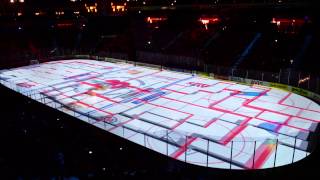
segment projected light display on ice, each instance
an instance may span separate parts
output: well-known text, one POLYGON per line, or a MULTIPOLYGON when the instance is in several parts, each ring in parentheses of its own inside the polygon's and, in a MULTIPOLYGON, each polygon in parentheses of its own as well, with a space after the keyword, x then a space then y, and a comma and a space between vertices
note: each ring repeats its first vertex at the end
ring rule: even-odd
POLYGON ((320 120, 320 109, 319 105, 308 99, 293 93, 262 86, 249 86, 227 81, 206 78, 195 75, 132 65, 124 63, 113 63, 81 59, 56 61, 1 71, 0 76, 1 84, 46 105, 64 112, 104 130, 108 133, 112 133, 169 157, 188 163, 206 167, 231 169, 259 169, 270 168, 290 164, 306 157, 310 152, 310 135, 314 133, 320 120))

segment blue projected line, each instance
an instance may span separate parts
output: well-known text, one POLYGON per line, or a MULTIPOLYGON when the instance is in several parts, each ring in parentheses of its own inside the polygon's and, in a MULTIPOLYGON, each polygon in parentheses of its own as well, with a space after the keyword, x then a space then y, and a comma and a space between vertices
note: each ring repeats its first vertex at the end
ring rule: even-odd
MULTIPOLYGON (((185 81, 186 81, 195 77, 196 76, 191 76, 189 77, 184 79, 178 80, 169 84, 163 86, 152 90, 151 92, 162 92, 161 89, 164 88, 168 87, 175 84, 185 81)), ((119 102, 120 103, 126 103, 132 101, 133 99, 142 95, 144 95, 144 93, 139 93, 131 97, 125 99, 119 102)), ((105 109, 113 106, 113 104, 109 104, 111 105, 107 105, 101 108, 101 109, 105 109)), ((152 99, 153 100, 157 99, 159 97, 152 99)), ((90 112, 89 113, 96 111, 94 110, 90 112)))
POLYGON ((260 92, 242 92, 236 95, 252 96, 261 96, 262 95, 267 96, 267 94, 264 94, 260 92))
POLYGON ((257 126, 260 127, 260 128, 275 132, 279 125, 270 123, 262 123, 257 126))
POLYGON ((142 100, 138 100, 131 102, 134 104, 139 104, 145 101, 151 101, 158 98, 159 97, 167 93, 163 92, 158 92, 158 93, 150 95, 141 99, 142 100))
POLYGON ((1 77, 0 75, 0 80, 6 81, 9 82, 6 80, 10 80, 12 78, 1 77))

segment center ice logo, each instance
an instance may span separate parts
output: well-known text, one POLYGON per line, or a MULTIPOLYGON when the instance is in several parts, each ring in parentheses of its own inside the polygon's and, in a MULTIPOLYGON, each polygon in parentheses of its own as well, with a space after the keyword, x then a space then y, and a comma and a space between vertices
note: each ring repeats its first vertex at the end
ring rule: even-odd
POLYGON ((106 81, 101 81, 85 82, 86 81, 80 83, 82 84, 93 87, 93 89, 98 90, 104 90, 109 88, 111 89, 115 89, 126 88, 130 87, 130 83, 124 81, 114 80, 104 80, 106 81))
POLYGON ((189 82, 188 85, 193 86, 200 87, 201 88, 205 88, 210 86, 210 85, 196 82, 189 82))
POLYGON ((130 83, 122 81, 116 80, 106 80, 105 82, 109 85, 111 89, 126 88, 128 88, 130 85, 130 83))

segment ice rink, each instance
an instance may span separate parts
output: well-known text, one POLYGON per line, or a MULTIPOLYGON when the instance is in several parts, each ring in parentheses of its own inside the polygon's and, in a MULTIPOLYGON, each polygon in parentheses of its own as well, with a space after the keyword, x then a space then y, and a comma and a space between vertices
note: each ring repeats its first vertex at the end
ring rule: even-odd
POLYGON ((250 169, 260 169, 289 164, 304 158, 309 154, 309 136, 315 131, 320 120, 320 106, 307 98, 288 92, 267 87, 242 85, 237 83, 206 78, 190 74, 136 66, 124 63, 113 63, 89 60, 62 60, 7 70, 0 71, 1 84, 54 108, 69 114, 100 128, 153 150, 178 160, 193 164, 215 168, 250 169))

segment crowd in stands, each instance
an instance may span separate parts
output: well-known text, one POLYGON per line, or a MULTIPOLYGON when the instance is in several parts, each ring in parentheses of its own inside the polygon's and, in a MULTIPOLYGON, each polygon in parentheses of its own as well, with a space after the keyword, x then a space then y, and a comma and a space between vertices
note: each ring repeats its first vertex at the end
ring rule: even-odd
MULTIPOLYGON (((162 22, 151 23, 147 20, 152 14, 129 17, 125 16, 117 17, 98 17, 58 18, 47 18, 41 17, 32 19, 24 18, 9 18, 0 20, 0 64, 1 68, 22 65, 32 59, 39 59, 57 55, 72 53, 93 54, 104 56, 115 54, 122 54, 122 56, 134 61, 139 60, 138 53, 154 53, 152 57, 157 55, 171 57, 173 63, 175 57, 186 57, 194 59, 197 64, 206 64, 225 67, 277 72, 288 69, 305 72, 317 73, 318 69, 312 65, 317 63, 317 48, 319 44, 319 25, 316 17, 289 15, 281 17, 279 21, 275 20, 276 15, 257 16, 246 18, 242 16, 225 16, 213 15, 219 18, 218 22, 206 24, 201 23, 201 16, 196 13, 187 15, 181 14, 167 14, 162 22), (287 21, 286 24, 280 21, 287 21)), ((189 65, 194 63, 184 62, 189 65)), ((161 62, 153 62, 158 65, 161 62)))

